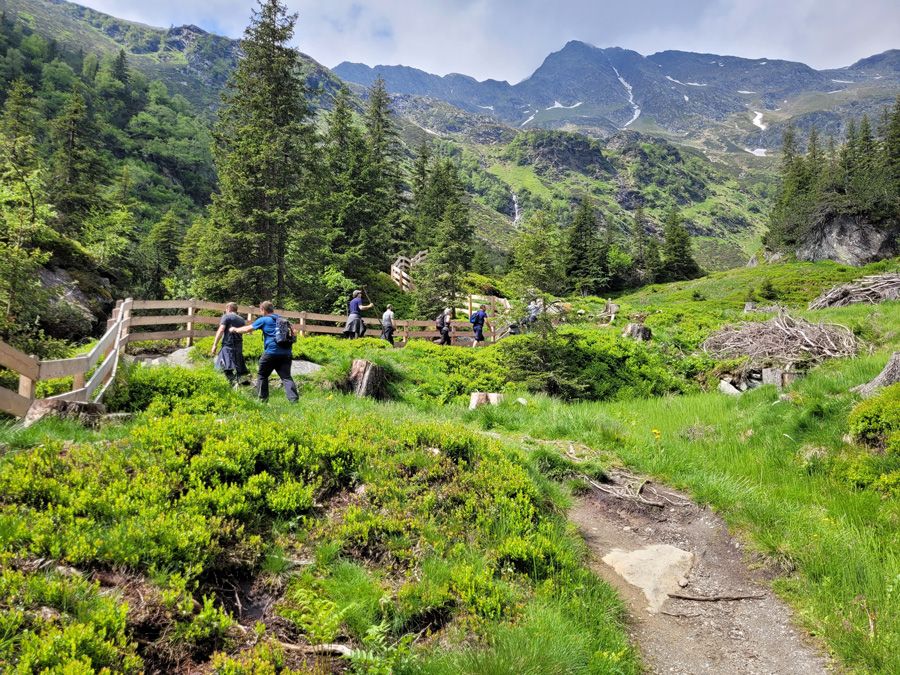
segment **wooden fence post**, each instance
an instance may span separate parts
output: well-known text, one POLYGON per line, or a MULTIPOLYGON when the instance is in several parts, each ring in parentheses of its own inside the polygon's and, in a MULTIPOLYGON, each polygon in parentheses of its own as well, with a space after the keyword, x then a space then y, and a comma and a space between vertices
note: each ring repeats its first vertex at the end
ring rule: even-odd
POLYGON ((306 327, 306 316, 307 314, 305 311, 301 313, 299 320, 300 332, 300 336, 305 338, 306 336, 305 325, 306 327))
MULTIPOLYGON (((186 325, 186 329, 188 333, 188 337, 186 339, 186 347, 193 347, 193 322, 189 320, 186 325)), ((194 304, 195 300, 191 299, 188 304, 187 313, 190 318, 194 315, 194 304)))
POLYGON ((73 381, 72 392, 77 391, 84 388, 85 384, 85 373, 83 372, 81 373, 76 373, 73 377, 73 381))
MULTIPOLYGON (((35 399, 35 380, 20 374, 18 391, 19 395, 32 401, 35 399)), ((34 358, 34 355, 30 355, 34 358)))
POLYGON ((123 302, 119 316, 119 320, 122 321, 122 327, 120 332, 119 349, 119 355, 124 353, 128 342, 129 328, 128 323, 131 317, 131 306, 133 299, 129 298, 123 302))

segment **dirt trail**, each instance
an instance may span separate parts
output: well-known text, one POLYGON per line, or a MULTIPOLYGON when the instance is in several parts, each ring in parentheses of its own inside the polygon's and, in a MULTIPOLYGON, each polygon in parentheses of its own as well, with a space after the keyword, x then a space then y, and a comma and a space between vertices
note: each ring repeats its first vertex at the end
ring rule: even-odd
POLYGON ((665 501, 664 508, 596 492, 581 499, 570 514, 593 554, 592 568, 618 591, 628 610, 631 635, 650 673, 781 674, 816 674, 828 671, 830 662, 791 621, 790 611, 768 588, 764 571, 749 569, 740 543, 730 537, 722 519, 676 492, 654 485, 656 501, 665 501), (668 593, 707 597, 721 595, 754 595, 762 599, 710 602, 666 598, 668 593))

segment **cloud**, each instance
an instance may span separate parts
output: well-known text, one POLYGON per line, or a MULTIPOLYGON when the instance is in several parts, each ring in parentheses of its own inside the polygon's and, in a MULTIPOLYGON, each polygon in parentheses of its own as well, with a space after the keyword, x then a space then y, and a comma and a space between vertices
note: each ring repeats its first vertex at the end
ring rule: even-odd
MULTIPOLYGON (((795 60, 820 68, 837 67, 897 46, 900 5, 894 0, 738 0, 636 0, 632 2, 610 2, 603 0, 464 0, 286 0, 289 7, 300 14, 296 45, 329 67, 345 60, 376 64, 404 64, 441 74, 459 71, 482 79, 490 77, 518 81, 530 75, 547 54, 576 38, 599 46, 622 46, 646 54, 669 49, 795 60)), ((160 26, 189 23, 239 38, 255 4, 248 0, 82 0, 83 4, 116 16, 160 26)))

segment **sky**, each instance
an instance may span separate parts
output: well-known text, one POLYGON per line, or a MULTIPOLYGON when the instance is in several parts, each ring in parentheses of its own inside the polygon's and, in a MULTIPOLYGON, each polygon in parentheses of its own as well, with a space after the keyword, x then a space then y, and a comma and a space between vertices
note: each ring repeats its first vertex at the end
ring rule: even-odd
MULTIPOLYGON (((888 49, 900 48, 900 2, 894 0, 622 0, 373 0, 284 0, 300 16, 294 45, 330 68, 345 60, 371 64, 406 65, 441 75, 456 71, 482 79, 506 79, 514 84, 530 75, 547 55, 574 38, 601 47, 619 46, 646 54, 671 49, 740 56, 801 61, 819 69, 839 67, 888 49)), ((240 37, 256 2, 250 0, 78 0, 82 4, 119 17, 159 26, 190 24, 230 37, 240 37)))

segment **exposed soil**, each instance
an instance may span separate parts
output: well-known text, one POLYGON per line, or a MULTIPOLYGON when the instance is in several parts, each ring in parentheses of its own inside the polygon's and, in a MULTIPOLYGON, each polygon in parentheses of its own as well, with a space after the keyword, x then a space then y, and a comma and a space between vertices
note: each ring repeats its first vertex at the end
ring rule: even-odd
POLYGON ((823 673, 829 670, 829 660, 805 634, 793 625, 789 608, 769 590, 767 581, 773 576, 762 568, 751 570, 741 544, 730 536, 723 521, 708 509, 697 506, 684 495, 649 483, 642 493, 648 500, 663 503, 663 507, 623 498, 596 490, 581 499, 569 514, 593 553, 592 568, 618 591, 628 610, 630 635, 640 652, 647 670, 652 673, 805 674, 823 673), (739 600, 701 601, 665 597, 670 593, 708 598, 720 596, 754 596, 739 600), (672 557, 680 566, 675 570, 655 553, 678 549, 680 554, 672 557), (636 586, 613 569, 612 564, 619 568, 636 586))

